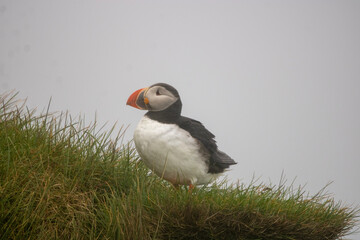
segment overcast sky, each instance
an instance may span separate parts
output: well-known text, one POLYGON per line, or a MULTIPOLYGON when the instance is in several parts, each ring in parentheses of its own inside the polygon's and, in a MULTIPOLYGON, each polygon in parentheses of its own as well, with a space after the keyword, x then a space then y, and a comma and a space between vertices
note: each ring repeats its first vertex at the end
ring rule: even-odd
POLYGON ((69 111, 73 115, 84 114, 88 120, 93 119, 96 111, 100 123, 109 122, 108 129, 117 121, 119 125, 130 126, 125 135, 125 141, 131 140, 137 123, 145 112, 126 106, 126 100, 133 91, 158 82, 167 82, 179 90, 183 103, 183 115, 199 120, 216 135, 219 147, 239 162, 228 175, 231 180, 248 183, 254 174, 264 182, 278 182, 283 171, 290 182, 296 177, 296 184, 306 185, 306 189, 314 194, 328 183, 333 182, 328 189, 337 199, 349 204, 360 204, 360 15, 360 1, 207 1, 111 1, 104 0, 70 1, 0 0, 0 92, 16 89, 22 97, 28 97, 28 105, 43 110, 52 96, 51 111, 69 111))

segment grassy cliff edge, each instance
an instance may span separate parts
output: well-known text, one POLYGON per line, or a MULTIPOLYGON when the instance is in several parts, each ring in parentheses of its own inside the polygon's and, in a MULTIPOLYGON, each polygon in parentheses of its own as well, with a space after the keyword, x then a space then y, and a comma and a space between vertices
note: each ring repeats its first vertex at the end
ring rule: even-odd
POLYGON ((185 188, 177 190, 149 172, 139 159, 131 145, 120 145, 121 134, 113 141, 110 137, 111 133, 96 129, 95 124, 85 126, 81 119, 75 121, 66 114, 55 115, 47 113, 36 115, 16 101, 16 94, 3 94, 0 99, 0 239, 240 239, 297 239, 310 240, 339 239, 349 234, 357 222, 359 209, 343 206, 321 192, 309 197, 303 189, 290 186, 238 185, 227 186, 214 184, 210 186, 195 188, 191 194, 185 188))

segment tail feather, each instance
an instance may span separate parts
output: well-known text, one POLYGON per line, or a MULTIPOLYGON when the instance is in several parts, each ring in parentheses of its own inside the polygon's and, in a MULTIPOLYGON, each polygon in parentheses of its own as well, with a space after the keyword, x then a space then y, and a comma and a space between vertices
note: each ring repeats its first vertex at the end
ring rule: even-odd
POLYGON ((208 172, 211 173, 220 173, 224 172, 225 169, 230 167, 232 165, 237 164, 232 158, 225 153, 219 150, 218 151, 213 153, 210 158, 210 164, 208 172))
POLYGON ((218 161, 216 161, 220 164, 231 165, 237 164, 232 158, 225 153, 219 150, 215 153, 217 157, 217 158, 218 161))

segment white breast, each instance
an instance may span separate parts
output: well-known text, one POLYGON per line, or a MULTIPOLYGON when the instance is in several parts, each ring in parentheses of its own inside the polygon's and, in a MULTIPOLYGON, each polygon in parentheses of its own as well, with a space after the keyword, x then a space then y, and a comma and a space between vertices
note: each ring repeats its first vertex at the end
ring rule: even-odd
POLYGON ((144 116, 137 126, 134 135, 134 140, 136 148, 144 163, 159 176, 175 184, 194 184, 206 184, 210 182, 220 174, 209 174, 205 156, 199 152, 199 143, 186 131, 182 129, 175 124, 164 124, 144 116))

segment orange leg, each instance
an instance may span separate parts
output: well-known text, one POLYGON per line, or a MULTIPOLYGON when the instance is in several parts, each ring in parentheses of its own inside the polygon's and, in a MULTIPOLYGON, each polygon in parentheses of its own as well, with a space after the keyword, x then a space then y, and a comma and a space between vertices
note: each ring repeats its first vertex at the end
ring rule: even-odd
POLYGON ((194 185, 190 184, 189 183, 189 187, 188 192, 191 193, 192 193, 192 190, 196 187, 194 185))

